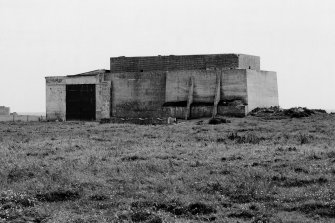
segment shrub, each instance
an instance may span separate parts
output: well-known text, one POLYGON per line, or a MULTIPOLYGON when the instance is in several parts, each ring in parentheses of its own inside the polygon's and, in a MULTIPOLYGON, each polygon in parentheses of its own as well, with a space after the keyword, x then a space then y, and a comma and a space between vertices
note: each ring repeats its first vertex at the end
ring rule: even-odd
POLYGON ((230 121, 224 118, 216 117, 215 118, 211 118, 208 122, 208 124, 215 125, 225 123, 231 123, 230 121))
POLYGON ((228 133, 228 139, 229 139, 236 142, 236 143, 241 144, 247 143, 252 144, 259 144, 260 142, 261 141, 265 139, 262 137, 258 137, 255 133, 249 132, 241 136, 236 132, 231 132, 233 133, 228 133))
POLYGON ((195 203, 191 203, 188 207, 188 211, 193 215, 197 215, 201 214, 206 215, 213 213, 217 212, 216 211, 213 207, 203 203, 197 202, 195 203))
POLYGON ((300 133, 298 136, 298 141, 301 145, 306 144, 310 142, 310 136, 309 135, 300 133))

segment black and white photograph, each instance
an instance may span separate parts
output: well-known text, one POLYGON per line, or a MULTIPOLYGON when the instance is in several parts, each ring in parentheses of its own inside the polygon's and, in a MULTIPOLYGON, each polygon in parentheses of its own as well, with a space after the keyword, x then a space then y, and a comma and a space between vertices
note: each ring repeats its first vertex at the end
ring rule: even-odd
POLYGON ((0 0, 0 223, 203 223, 335 223, 335 0, 88 0, 0 0))

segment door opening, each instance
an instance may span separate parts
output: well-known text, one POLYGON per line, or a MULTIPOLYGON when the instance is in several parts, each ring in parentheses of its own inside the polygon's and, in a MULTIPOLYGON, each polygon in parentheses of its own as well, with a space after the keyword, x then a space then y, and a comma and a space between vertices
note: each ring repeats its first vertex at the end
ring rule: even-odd
POLYGON ((66 85, 66 120, 86 120, 90 121, 96 119, 96 97, 95 84, 81 84, 77 85, 66 85))

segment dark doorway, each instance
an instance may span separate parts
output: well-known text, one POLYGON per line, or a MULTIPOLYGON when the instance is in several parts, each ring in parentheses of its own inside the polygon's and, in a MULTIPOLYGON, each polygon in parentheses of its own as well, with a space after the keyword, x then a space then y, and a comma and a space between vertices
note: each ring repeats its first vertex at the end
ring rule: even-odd
POLYGON ((96 96, 95 85, 93 84, 82 84, 78 85, 66 85, 66 120, 95 120, 96 118, 96 96))

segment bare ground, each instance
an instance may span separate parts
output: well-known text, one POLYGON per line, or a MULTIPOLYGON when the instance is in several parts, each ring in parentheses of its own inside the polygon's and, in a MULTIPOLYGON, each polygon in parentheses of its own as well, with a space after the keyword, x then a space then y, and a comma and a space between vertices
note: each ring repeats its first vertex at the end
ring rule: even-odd
POLYGON ((145 126, 126 124, 105 124, 78 122, 56 123, 0 123, 0 222, 103 222, 149 222, 153 223, 166 222, 335 222, 335 115, 318 114, 307 118, 295 119, 270 120, 254 117, 231 119, 231 123, 216 125, 203 124, 193 121, 171 125, 159 125, 145 126))

